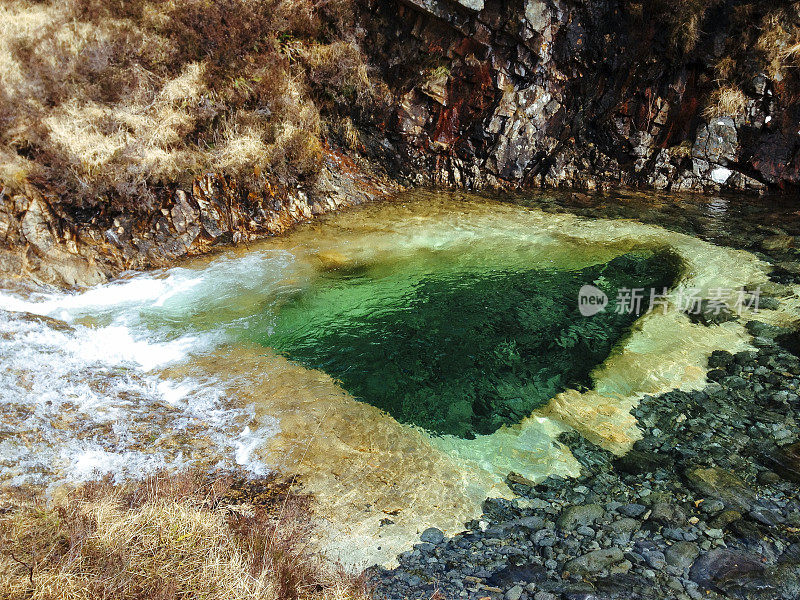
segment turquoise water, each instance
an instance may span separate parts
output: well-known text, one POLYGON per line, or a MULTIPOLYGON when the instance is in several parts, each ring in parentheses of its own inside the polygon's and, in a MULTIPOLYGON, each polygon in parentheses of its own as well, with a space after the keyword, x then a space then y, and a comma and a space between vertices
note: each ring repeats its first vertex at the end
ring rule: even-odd
POLYGON ((637 315, 615 313, 612 305, 618 289, 672 286, 679 272, 677 258, 666 252, 645 251, 626 254, 604 263, 578 269, 508 267, 495 269, 458 260, 458 251, 443 255, 432 252, 415 253, 403 260, 331 267, 306 287, 266 312, 262 324, 251 329, 249 335, 262 345, 271 347, 309 368, 321 369, 336 379, 355 397, 384 410, 400 422, 417 425, 433 433, 471 438, 520 421, 564 388, 590 386, 589 374, 626 333, 637 315), (608 293, 612 307, 590 318, 578 312, 578 289, 590 282, 608 293))

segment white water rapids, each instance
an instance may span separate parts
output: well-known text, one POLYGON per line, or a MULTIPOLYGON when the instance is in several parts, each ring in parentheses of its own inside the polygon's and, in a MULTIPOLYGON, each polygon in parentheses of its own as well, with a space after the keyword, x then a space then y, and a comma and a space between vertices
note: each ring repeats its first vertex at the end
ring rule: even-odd
POLYGON ((214 378, 173 380, 163 377, 158 370, 210 351, 229 338, 223 328, 204 327, 201 314, 215 307, 229 306, 233 294, 240 300, 251 290, 266 288, 276 276, 284 277, 292 259, 286 252, 262 251, 239 258, 218 258, 201 271, 178 267, 161 273, 139 274, 79 293, 11 290, 0 291, 0 400, 0 481, 13 484, 86 480, 110 473, 118 480, 197 462, 192 453, 203 449, 218 467, 240 466, 255 474, 264 474, 265 467, 251 452, 277 431, 277 421, 254 423, 254 408, 228 401, 214 378))

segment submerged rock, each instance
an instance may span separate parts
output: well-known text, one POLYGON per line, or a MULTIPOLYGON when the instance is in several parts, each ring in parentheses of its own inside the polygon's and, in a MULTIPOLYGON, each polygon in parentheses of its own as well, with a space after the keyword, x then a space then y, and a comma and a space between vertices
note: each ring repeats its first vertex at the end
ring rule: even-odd
POLYGON ((682 570, 691 566, 699 555, 700 551, 696 543, 690 542, 677 542, 665 549, 665 559, 668 564, 682 570))
POLYGON ((800 484, 800 441, 783 447, 777 447, 773 450, 762 455, 761 460, 764 464, 786 479, 800 484))
POLYGON ((559 528, 563 530, 573 530, 579 527, 590 525, 602 518, 605 512, 603 508, 599 505, 594 504, 592 505, 582 505, 569 507, 564 510, 559 517, 556 523, 559 528))
POLYGON ((687 471, 686 475, 689 485, 700 493, 720 500, 729 508, 741 511, 747 511, 751 509, 756 499, 756 493, 733 473, 718 467, 705 468, 707 469, 698 468, 687 471))
POLYGON ((760 574, 764 573, 764 567, 760 560, 735 551, 724 549, 716 549, 703 554, 695 561, 691 568, 690 575, 691 580, 708 588, 723 586, 729 586, 742 577, 749 577, 755 574, 760 574))
POLYGON ((619 572, 626 572, 630 567, 630 563, 624 559, 623 552, 618 548, 612 548, 605 550, 598 550, 591 552, 565 563, 564 568, 567 572, 583 575, 594 575, 602 571, 610 570, 614 568, 619 572))

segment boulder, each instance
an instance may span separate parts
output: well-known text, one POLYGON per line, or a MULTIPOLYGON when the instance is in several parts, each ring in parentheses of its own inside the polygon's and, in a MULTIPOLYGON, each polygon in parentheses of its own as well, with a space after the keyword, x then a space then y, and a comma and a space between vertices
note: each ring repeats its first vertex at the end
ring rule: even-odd
POLYGON ((764 567, 757 559, 728 549, 715 549, 700 555, 695 561, 691 568, 689 576, 691 580, 708 588, 714 588, 718 582, 738 577, 744 574, 763 572, 764 567))
POLYGON ((763 564, 754 557, 742 554, 738 552, 726 549, 716 549, 700 555, 691 568, 689 575, 690 579, 708 590, 716 591, 733 597, 776 598, 780 597, 777 589, 770 577, 766 577, 767 573, 763 564), (759 595, 751 596, 750 591, 755 591, 759 595))
POLYGON ((703 495, 720 500, 730 509, 746 512, 750 510, 756 501, 756 494, 747 484, 734 474, 719 467, 712 467, 708 468, 699 468, 691 469, 686 472, 686 478, 691 488, 703 495))
POLYGON ((726 165, 737 160, 738 142, 736 127, 732 118, 726 116, 712 119, 709 123, 699 128, 692 151, 692 156, 698 159, 704 160, 714 165, 726 165))
POLYGON ((605 511, 602 506, 595 504, 589 504, 585 505, 574 505, 563 510, 556 523, 560 530, 573 530, 579 527, 591 525, 604 516, 605 511))

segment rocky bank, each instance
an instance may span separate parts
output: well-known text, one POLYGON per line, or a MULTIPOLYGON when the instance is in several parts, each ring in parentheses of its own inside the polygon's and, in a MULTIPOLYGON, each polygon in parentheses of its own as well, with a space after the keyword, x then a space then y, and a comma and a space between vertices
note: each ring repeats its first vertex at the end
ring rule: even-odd
POLYGON ((601 189, 612 186, 645 187, 676 191, 796 192, 800 177, 800 91, 797 66, 800 20, 797 3, 729 0, 636 3, 629 0, 393 0, 389 2, 362 0, 356 3, 357 43, 386 92, 371 111, 353 105, 349 140, 330 130, 318 184, 312 190, 279 185, 266 176, 256 191, 230 176, 211 173, 198 175, 186 190, 167 183, 153 192, 157 199, 147 211, 102 203, 90 209, 33 182, 0 188, 0 272, 49 284, 75 286, 94 284, 127 269, 155 268, 222 243, 235 243, 282 231, 291 224, 337 207, 381 196, 403 185, 433 184, 467 188, 557 186, 601 189))
POLYGON ((398 184, 369 170, 342 154, 331 150, 326 153, 324 169, 312 196, 299 188, 274 185, 266 181, 260 195, 242 190, 234 179, 211 172, 196 178, 190 189, 162 189, 158 211, 128 213, 103 206, 100 210, 77 210, 64 198, 44 194, 32 185, 26 185, 24 193, 6 197, 0 187, 0 272, 6 277, 22 278, 41 284, 63 287, 83 287, 103 282, 125 271, 157 268, 172 265, 176 259, 208 252, 227 244, 237 244, 280 233, 297 223, 338 208, 372 200, 399 189, 398 184))
POLYGON ((583 475, 575 481, 552 477, 536 485, 512 474, 507 481, 520 496, 518 500, 486 500, 482 519, 467 524, 466 531, 447 539, 437 529, 426 530, 416 547, 400 556, 400 566, 393 571, 374 570, 375 598, 421 598, 437 593, 444 598, 484 598, 515 600, 685 599, 689 598, 790 599, 800 597, 800 459, 796 414, 799 404, 800 360, 783 346, 797 349, 796 335, 755 321, 749 324, 758 350, 733 354, 716 350, 709 359, 709 384, 704 390, 688 393, 675 391, 656 397, 647 397, 633 411, 645 434, 630 453, 618 459, 572 433, 562 436, 582 465, 583 475))

